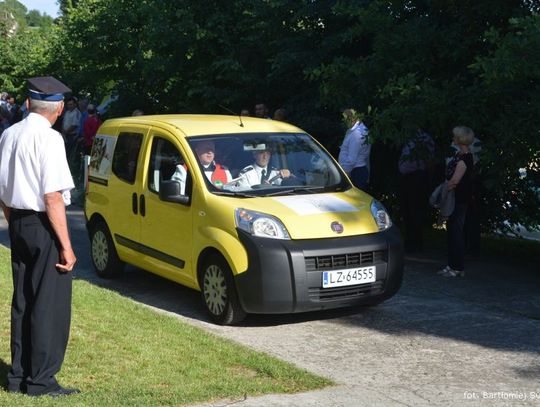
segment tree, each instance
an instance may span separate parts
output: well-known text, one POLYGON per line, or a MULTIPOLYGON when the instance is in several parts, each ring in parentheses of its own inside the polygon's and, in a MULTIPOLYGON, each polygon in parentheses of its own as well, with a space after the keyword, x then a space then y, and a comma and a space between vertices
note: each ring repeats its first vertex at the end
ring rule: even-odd
POLYGON ((50 27, 54 21, 52 17, 45 14, 41 14, 38 10, 30 10, 25 17, 26 22, 29 27, 50 27))
POLYGON ((262 100, 274 107, 284 106, 292 112, 291 119, 310 132, 335 153, 344 130, 339 126, 340 110, 347 106, 363 111, 374 144, 372 181, 374 194, 392 205, 396 192, 397 155, 402 142, 421 126, 433 134, 439 146, 440 162, 447 153, 451 128, 457 124, 466 124, 473 128, 485 144, 481 164, 485 201, 484 226, 494 229, 504 218, 534 226, 540 221, 538 199, 527 184, 538 179, 538 85, 538 17, 534 2, 517 0, 478 0, 474 2, 410 0, 268 0, 257 2, 246 0, 197 2, 186 0, 80 0, 60 2, 64 15, 55 68, 76 89, 96 95, 119 92, 118 114, 127 114, 137 106, 148 112, 189 112, 224 113, 218 105, 224 105, 235 111, 262 100), (519 178, 518 167, 528 167, 529 173, 525 180, 519 178))

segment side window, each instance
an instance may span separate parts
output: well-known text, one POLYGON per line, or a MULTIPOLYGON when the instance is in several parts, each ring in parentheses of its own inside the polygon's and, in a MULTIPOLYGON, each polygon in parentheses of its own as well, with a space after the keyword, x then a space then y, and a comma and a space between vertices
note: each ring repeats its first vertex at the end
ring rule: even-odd
POLYGON ((180 182, 182 195, 185 193, 187 178, 187 170, 183 156, 173 143, 161 137, 154 137, 152 144, 148 175, 148 188, 155 193, 159 193, 159 182, 165 180, 175 180, 180 182))
POLYGON ((137 169, 137 163, 142 141, 143 135, 138 133, 120 133, 116 145, 113 158, 112 167, 112 172, 119 178, 130 183, 134 183, 137 169))

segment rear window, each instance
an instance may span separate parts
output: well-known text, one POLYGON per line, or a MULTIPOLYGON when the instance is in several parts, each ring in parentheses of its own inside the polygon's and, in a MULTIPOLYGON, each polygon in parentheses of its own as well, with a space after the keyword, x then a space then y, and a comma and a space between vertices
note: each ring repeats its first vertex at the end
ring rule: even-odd
POLYGON ((142 142, 143 135, 138 133, 120 133, 117 140, 112 163, 112 172, 119 178, 130 183, 134 183, 137 169, 137 164, 142 142))

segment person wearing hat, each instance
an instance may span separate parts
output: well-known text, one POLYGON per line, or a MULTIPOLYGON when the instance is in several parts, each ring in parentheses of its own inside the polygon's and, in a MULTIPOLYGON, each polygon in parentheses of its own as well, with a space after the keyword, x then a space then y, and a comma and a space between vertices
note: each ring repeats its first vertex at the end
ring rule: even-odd
POLYGON ((272 153, 269 147, 263 150, 258 150, 253 153, 255 161, 253 164, 242 169, 239 174, 239 185, 247 185, 251 186, 260 184, 275 185, 281 185, 282 180, 291 176, 289 169, 282 169, 280 170, 269 165, 272 153))
POLYGON ((28 116, 5 131, 0 140, 0 203, 9 226, 14 287, 11 311, 11 349, 12 365, 7 378, 7 388, 9 392, 21 392, 33 396, 49 395, 53 397, 74 394, 80 390, 61 387, 54 376, 60 371, 67 345, 71 318, 72 272, 76 260, 68 230, 65 206, 70 203, 70 191, 74 186, 66 158, 63 137, 51 128, 64 108, 63 95, 71 90, 53 77, 28 78, 29 97, 26 102, 29 112, 28 116))

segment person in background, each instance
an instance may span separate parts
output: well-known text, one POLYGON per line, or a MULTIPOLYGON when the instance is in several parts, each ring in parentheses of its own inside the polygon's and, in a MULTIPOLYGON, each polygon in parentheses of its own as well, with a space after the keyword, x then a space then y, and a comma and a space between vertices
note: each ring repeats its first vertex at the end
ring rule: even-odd
POLYGON ((250 112, 249 109, 244 108, 242 109, 241 110, 240 115, 244 117, 248 117, 250 116, 250 112))
POLYGON ((254 107, 255 117, 260 118, 270 119, 270 117, 268 115, 268 108, 265 103, 256 103, 254 107))
POLYGON ((92 104, 87 105, 87 112, 88 116, 84 123, 83 132, 83 136, 82 140, 84 151, 84 155, 90 155, 94 138, 96 134, 98 129, 102 123, 97 114, 96 107, 92 104))
POLYGON ((9 95, 7 99, 7 107, 9 114, 9 121, 11 125, 15 124, 17 122, 21 120, 19 106, 16 102, 15 96, 9 95))
MULTIPOLYGON (((466 251, 472 253, 480 252, 481 244, 480 209, 479 210, 480 200, 479 198, 481 186, 481 175, 478 169, 480 166, 478 165, 482 149, 482 141, 475 136, 473 142, 469 148, 473 157, 474 169, 473 174, 472 193, 471 200, 468 207, 464 228, 466 251)), ((452 142, 451 146, 454 152, 459 151, 459 147, 452 142)))
POLYGON ((76 259, 69 236, 65 206, 70 204, 70 191, 74 186, 66 158, 64 143, 60 134, 50 128, 64 109, 63 94, 71 90, 53 77, 28 78, 29 96, 27 103, 30 113, 25 119, 6 130, 0 140, 0 203, 9 226, 13 283, 13 296, 11 308, 11 355, 12 363, 7 378, 7 391, 13 393, 25 393, 31 396, 47 395, 53 397, 64 396, 79 393, 79 389, 62 388, 55 377, 63 363, 70 330, 72 287, 72 272, 76 259))
POLYGON ((87 99, 80 99, 78 102, 78 108, 81 114, 80 117, 79 126, 77 132, 77 136, 79 139, 83 137, 83 133, 84 123, 88 116, 87 108, 88 104, 89 103, 87 99))
POLYGON ((0 95, 0 109, 7 109, 7 99, 9 95, 7 92, 1 92, 0 95))
POLYGON ((140 109, 135 109, 132 114, 132 116, 140 116, 144 115, 144 111, 140 109))
POLYGON ((285 122, 287 121, 287 113, 285 109, 283 108, 278 108, 274 113, 273 121, 274 120, 285 122))
POLYGON ((472 195, 472 187, 473 157, 469 147, 474 142, 474 134, 473 130, 465 126, 457 126, 452 130, 453 138, 453 142, 458 146, 458 150, 448 163, 446 169, 446 178, 448 182, 448 190, 455 190, 455 206, 453 211, 446 223, 447 235, 448 257, 448 265, 437 273, 447 277, 465 276, 464 266, 465 249, 464 224, 468 206, 472 195))
POLYGON ((414 136, 409 139, 404 145, 399 160, 398 167, 400 174, 400 186, 399 197, 401 213, 404 221, 405 249, 409 253, 422 250, 423 246, 423 233, 424 223, 428 210, 429 184, 428 167, 433 158, 435 147, 432 137, 426 132, 419 128, 414 136))
POLYGON ((0 108, 0 133, 1 135, 3 131, 10 127, 9 114, 9 112, 5 109, 0 108))
POLYGON ((62 129, 62 134, 66 143, 66 148, 68 157, 71 157, 76 146, 77 136, 81 118, 81 114, 77 107, 77 103, 74 97, 67 100, 65 110, 63 114, 62 129))
POLYGON ((343 169, 348 173, 354 186, 364 190, 367 188, 369 177, 369 166, 371 146, 368 139, 368 128, 362 122, 357 112, 353 108, 348 108, 343 111, 342 115, 344 123, 348 129, 340 149, 338 160, 343 169))

